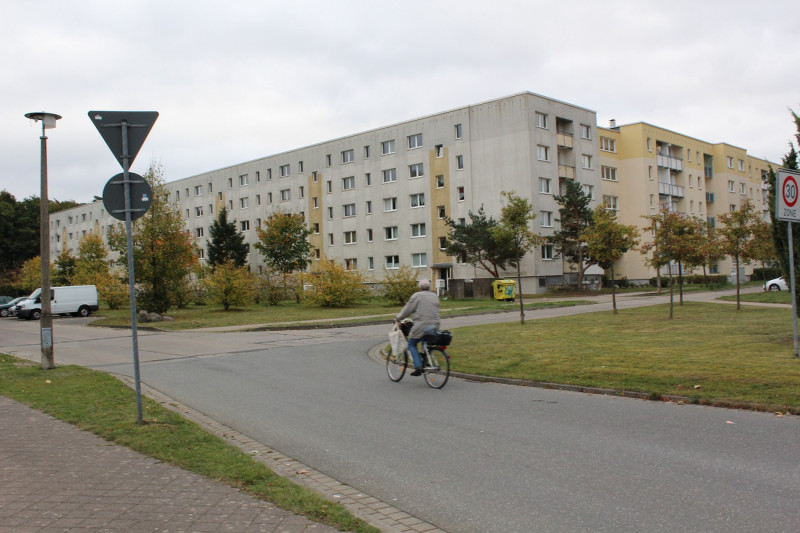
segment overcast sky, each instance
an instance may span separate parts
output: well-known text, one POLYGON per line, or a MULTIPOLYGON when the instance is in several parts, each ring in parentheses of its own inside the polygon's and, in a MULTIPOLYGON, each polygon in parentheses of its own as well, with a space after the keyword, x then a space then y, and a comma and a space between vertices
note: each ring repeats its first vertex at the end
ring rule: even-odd
POLYGON ((20 199, 39 194, 39 126, 23 117, 26 112, 45 111, 63 115, 55 130, 48 130, 49 197, 87 202, 121 169, 86 114, 91 110, 153 110, 161 114, 130 170, 142 174, 153 159, 161 162, 170 181, 334 138, 525 91, 529 91, 595 110, 600 126, 644 121, 710 142, 724 142, 748 149, 748 154, 779 162, 795 132, 788 109, 800 109, 800 0, 595 1, 427 0, 384 1, 312 0, 137 0, 125 3, 105 0, 4 0, 0 24, 0 187, 20 199))

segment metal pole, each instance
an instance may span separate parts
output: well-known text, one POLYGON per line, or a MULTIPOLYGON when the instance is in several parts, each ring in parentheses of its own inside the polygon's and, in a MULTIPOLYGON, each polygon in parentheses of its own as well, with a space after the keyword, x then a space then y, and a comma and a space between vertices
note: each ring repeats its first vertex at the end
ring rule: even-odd
POLYGON ((137 424, 143 424, 143 418, 139 366, 137 324, 133 250, 131 204, 129 172, 130 159, 128 141, 128 122, 123 120, 121 124, 122 132, 122 149, 125 221, 127 240, 128 272, 129 284, 131 331, 137 411, 137 424))
POLYGON ((47 370, 55 368, 53 348, 52 310, 50 294, 51 290, 50 285, 49 207, 48 202, 47 136, 45 134, 46 117, 42 117, 41 154, 41 182, 40 205, 40 255, 41 277, 41 297, 42 307, 40 316, 41 360, 42 369, 47 370))
POLYGON ((791 291, 793 322, 793 324, 794 357, 799 359, 798 348, 798 330, 797 307, 796 297, 795 276, 794 256, 793 245, 792 222, 787 222, 788 232, 789 257, 790 265, 790 279, 791 291))

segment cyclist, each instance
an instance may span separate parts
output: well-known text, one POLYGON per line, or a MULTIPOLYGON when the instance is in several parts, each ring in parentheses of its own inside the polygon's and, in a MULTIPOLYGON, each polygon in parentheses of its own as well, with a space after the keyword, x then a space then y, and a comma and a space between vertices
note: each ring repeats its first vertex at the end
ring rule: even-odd
POLYGON ((396 322, 413 315, 413 326, 408 336, 408 348, 414 362, 414 371, 409 375, 416 376, 422 375, 423 365, 417 346, 426 334, 430 334, 439 328, 440 322, 439 300, 437 295, 430 291, 431 284, 428 280, 424 279, 418 282, 419 291, 413 294, 406 305, 395 317, 396 322))

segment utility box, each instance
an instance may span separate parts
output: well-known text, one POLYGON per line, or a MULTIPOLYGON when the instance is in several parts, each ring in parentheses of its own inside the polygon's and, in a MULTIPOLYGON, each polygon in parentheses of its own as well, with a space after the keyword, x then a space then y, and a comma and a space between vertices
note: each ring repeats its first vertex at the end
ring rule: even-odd
POLYGON ((513 302, 515 299, 515 290, 516 282, 513 280, 495 280, 492 284, 494 298, 497 300, 509 301, 513 302))

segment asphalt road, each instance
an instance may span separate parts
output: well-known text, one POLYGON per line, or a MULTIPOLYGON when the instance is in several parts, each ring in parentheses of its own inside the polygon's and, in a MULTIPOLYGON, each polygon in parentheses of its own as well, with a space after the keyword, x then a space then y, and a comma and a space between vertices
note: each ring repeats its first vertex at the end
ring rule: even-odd
MULTIPOLYGON (((429 389, 420 378, 407 377, 397 385, 388 381, 383 367, 367 357, 367 350, 385 339, 387 325, 338 329, 276 332, 226 332, 139 333, 141 372, 143 382, 249 436, 426 521, 452 532, 653 531, 797 532, 800 521, 800 418, 768 414, 453 380, 441 391, 429 389)), ((55 320, 56 363, 76 363, 126 375, 132 374, 130 336, 126 331, 79 327, 80 319, 55 320)), ((0 323, 0 350, 38 361, 38 323, 4 319, 0 323)), ((447 327, 476 322, 518 320, 518 314, 449 319, 447 327)), ((527 313, 527 319, 578 312, 569 308, 527 313)), ((648 298, 621 298, 620 308, 649 303, 648 298)), ((590 310, 608 308, 603 302, 590 310)))

